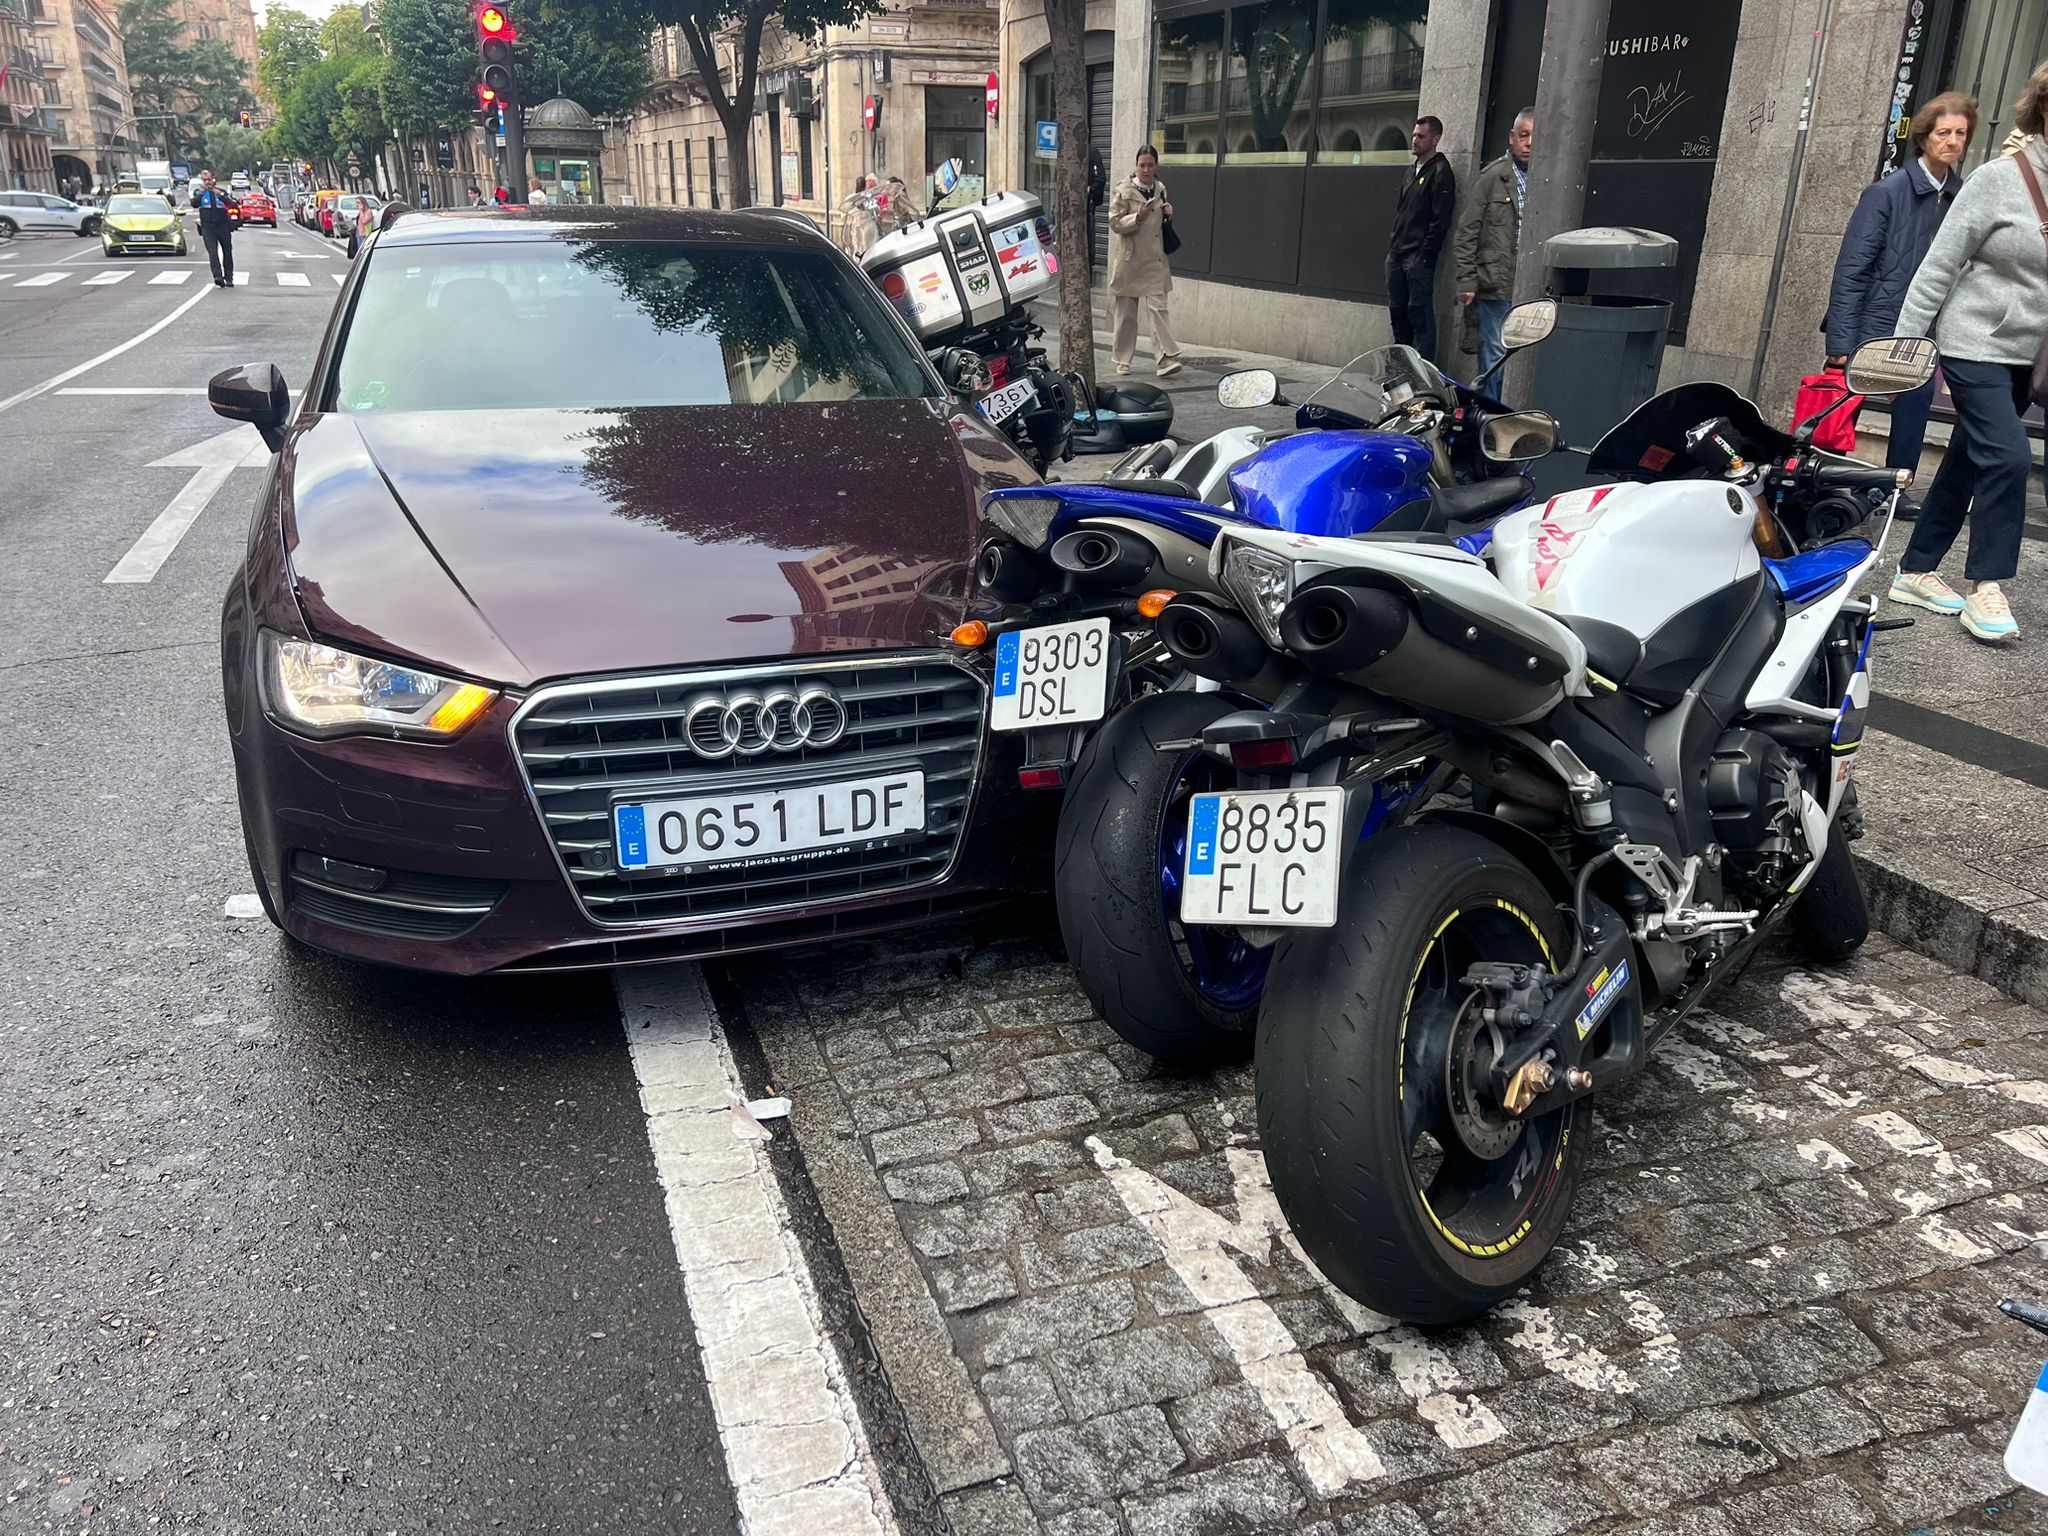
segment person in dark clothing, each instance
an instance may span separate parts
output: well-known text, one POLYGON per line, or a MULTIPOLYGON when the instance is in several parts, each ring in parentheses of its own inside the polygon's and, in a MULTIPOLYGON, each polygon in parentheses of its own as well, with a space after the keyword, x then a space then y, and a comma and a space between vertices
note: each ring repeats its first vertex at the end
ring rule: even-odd
POLYGON ((232 287, 234 274, 232 209, 238 205, 238 200, 216 185, 214 173, 208 168, 200 172, 200 186, 191 196, 191 206, 197 210, 201 237, 206 249, 215 286, 232 287))
MULTIPOLYGON (((1822 323, 1828 365, 1839 368, 1862 343, 1892 335, 1912 281, 1964 182, 1955 167, 1966 152, 1978 123, 1977 103, 1961 93, 1946 93, 1930 99, 1913 117, 1908 162, 1865 189, 1847 228, 1835 268, 1828 307, 1822 323)), ((1935 388, 1935 380, 1890 402, 1887 466, 1918 470, 1935 388)))
POLYGON ((1410 140, 1416 162, 1401 186, 1386 267, 1392 333, 1396 344, 1413 346, 1424 358, 1435 361, 1437 339, 1435 296, 1436 264, 1453 224, 1456 198, 1455 175, 1448 161, 1439 151, 1443 125, 1434 115, 1417 119, 1410 140))

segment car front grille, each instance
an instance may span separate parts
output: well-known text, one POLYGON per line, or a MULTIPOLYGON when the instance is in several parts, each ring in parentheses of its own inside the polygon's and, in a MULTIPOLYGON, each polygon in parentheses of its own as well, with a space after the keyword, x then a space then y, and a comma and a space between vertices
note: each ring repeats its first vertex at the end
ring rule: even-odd
POLYGON ((527 783, 577 900, 592 921, 615 926, 710 920, 883 895, 934 883, 946 873, 958 848, 979 767, 985 686, 972 672, 948 658, 922 656, 819 661, 560 684, 537 691, 512 722, 513 742, 527 783), (803 862, 753 868, 622 875, 616 862, 612 805, 684 796, 765 793, 908 769, 925 775, 926 828, 921 837, 876 848, 828 850, 803 862), (827 685, 845 707, 845 730, 827 746, 707 758, 702 718, 694 746, 685 719, 707 700, 803 689, 813 683, 827 685))

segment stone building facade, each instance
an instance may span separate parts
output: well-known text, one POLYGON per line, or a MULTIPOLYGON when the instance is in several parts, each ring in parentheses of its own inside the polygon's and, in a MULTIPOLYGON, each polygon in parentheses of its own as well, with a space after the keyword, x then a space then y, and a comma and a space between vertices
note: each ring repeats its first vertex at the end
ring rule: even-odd
POLYGON ((57 89, 44 75, 26 0, 0 0, 0 103, 0 185, 12 190, 55 192, 60 188, 53 166, 51 144, 56 136, 56 123, 46 110, 57 89))
MULTIPOLYGON (((903 178, 918 208, 967 200, 989 185, 992 126, 986 114, 986 82, 997 66, 997 10, 985 0, 925 0, 893 7, 854 26, 831 28, 812 41, 770 32, 763 43, 751 144, 757 203, 794 207, 843 237, 846 223, 840 205, 861 174, 903 178), (949 193, 935 171, 958 160, 960 177, 949 193), (870 98, 875 104, 875 128, 865 126, 870 98)), ((611 189, 642 204, 732 207, 730 159, 723 128, 708 104, 686 45, 671 29, 650 37, 655 84, 625 132, 621 155, 623 178, 611 189)), ((724 77, 732 79, 728 45, 724 77)))
POLYGON ((244 65, 244 76, 249 91, 248 106, 256 106, 256 65, 259 51, 257 23, 253 11, 253 0, 174 0, 174 11, 181 24, 181 43, 187 46, 202 40, 217 38, 227 42, 244 65))
POLYGON ((25 0, 33 23, 35 45, 45 79, 56 84, 55 98, 46 101, 45 114, 56 126, 51 148, 54 173, 59 182, 72 178, 89 187, 110 188, 116 173, 133 168, 142 137, 129 120, 132 112, 123 47, 113 0, 25 0))

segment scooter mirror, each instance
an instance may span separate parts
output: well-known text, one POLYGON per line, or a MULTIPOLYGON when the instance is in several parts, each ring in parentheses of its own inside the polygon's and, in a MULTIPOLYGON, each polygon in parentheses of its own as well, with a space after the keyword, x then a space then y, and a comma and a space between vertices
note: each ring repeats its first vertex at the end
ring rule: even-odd
POLYGON ((941 378, 952 389, 961 394, 978 395, 988 390, 991 381, 982 358, 970 349, 962 347, 949 347, 938 350, 933 359, 941 378))
POLYGON ((1911 392, 1932 378, 1940 358, 1935 342, 1925 337, 1889 337, 1866 342, 1851 355, 1845 369, 1846 386, 1853 395, 1885 397, 1911 392))
POLYGON ((1271 370, 1253 369, 1228 374, 1219 381, 1217 395, 1219 404, 1228 408, 1255 408, 1275 403, 1279 396, 1277 377, 1271 370))
POLYGON ((1519 304, 1510 309, 1503 321, 1501 334, 1504 347, 1511 352, 1531 346, 1547 338, 1556 327, 1557 307, 1554 301, 1546 299, 1519 304))
POLYGON ((1546 412, 1531 410, 1490 416, 1481 427, 1480 448, 1483 456, 1492 462, 1503 463, 1529 462, 1546 456, 1556 446, 1558 431, 1556 422, 1546 412))

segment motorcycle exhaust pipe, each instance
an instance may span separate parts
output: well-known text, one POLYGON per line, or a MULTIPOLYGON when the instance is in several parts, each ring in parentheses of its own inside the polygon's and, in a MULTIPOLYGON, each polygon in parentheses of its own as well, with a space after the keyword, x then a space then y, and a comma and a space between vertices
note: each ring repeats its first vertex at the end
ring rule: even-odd
POLYGON ((1220 682, 1240 682, 1257 676, 1274 658, 1250 623, 1240 616, 1184 599, 1175 599, 1162 610, 1155 626, 1162 644, 1192 673, 1220 682))
POLYGON ((1081 528, 1060 537, 1050 548, 1049 557, 1057 568, 1109 588, 1130 588, 1140 583, 1156 564, 1157 554, 1151 545, 1133 534, 1111 529, 1081 528))
POLYGON ((1382 589, 1325 583, 1306 587, 1296 594, 1281 615, 1281 636, 1288 649, 1315 671, 1331 674, 1348 674, 1369 666, 1390 654, 1407 633, 1411 617, 1408 605, 1397 596, 1382 589))
POLYGON ((974 570, 976 583, 980 588, 1006 600, 1022 602, 1038 594, 1046 586, 1043 569, 1029 552, 1015 544, 1001 540, 989 542, 977 558, 974 570))

